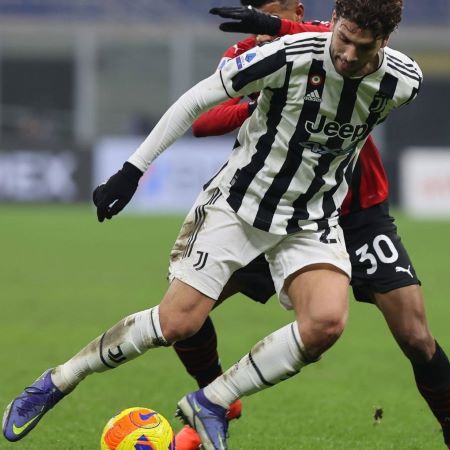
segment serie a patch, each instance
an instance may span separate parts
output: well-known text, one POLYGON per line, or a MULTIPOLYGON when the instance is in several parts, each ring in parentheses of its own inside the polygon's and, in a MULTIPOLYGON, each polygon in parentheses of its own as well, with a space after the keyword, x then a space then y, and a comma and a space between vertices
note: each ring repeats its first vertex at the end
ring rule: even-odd
POLYGON ((246 53, 235 58, 236 63, 238 70, 242 70, 244 68, 256 57, 256 53, 246 53))

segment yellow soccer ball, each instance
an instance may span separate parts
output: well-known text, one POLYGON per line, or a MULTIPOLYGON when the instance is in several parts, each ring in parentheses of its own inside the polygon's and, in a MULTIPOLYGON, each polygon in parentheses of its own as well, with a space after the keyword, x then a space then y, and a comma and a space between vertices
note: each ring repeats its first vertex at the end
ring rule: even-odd
POLYGON ((152 409, 141 407, 132 407, 122 411, 110 419, 104 428, 101 438, 101 450, 175 450, 174 433, 169 423, 166 418, 152 409))

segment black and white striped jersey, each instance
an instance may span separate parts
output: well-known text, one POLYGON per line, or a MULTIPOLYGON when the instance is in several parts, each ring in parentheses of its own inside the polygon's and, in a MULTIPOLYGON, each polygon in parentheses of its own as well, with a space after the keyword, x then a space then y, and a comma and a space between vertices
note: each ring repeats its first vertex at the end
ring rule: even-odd
POLYGON ((387 48, 380 54, 381 64, 375 72, 362 78, 344 78, 335 71, 330 55, 331 33, 304 33, 283 37, 271 43, 250 50, 225 64, 220 73, 223 86, 230 97, 243 96, 260 91, 257 109, 240 129, 236 146, 227 163, 215 180, 231 206, 243 220, 262 230, 277 234, 285 234, 308 229, 323 229, 338 222, 339 208, 347 192, 352 170, 358 154, 371 130, 385 119, 392 109, 408 103, 416 97, 422 81, 421 70, 415 62, 400 52, 387 48))

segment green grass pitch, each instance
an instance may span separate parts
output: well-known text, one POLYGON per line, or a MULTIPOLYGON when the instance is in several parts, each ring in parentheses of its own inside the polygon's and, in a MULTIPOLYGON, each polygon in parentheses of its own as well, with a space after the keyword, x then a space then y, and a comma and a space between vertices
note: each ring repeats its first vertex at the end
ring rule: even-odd
MULTIPOLYGON (((0 211, 1 222, 0 269, 0 340, 1 344, 0 407, 4 408, 9 401, 46 369, 64 361, 88 342, 124 316, 156 304, 165 291, 168 254, 181 222, 182 217, 140 217, 123 215, 108 223, 98 224, 93 209, 86 206, 67 207, 1 206, 0 211)), ((395 344, 380 315, 374 307, 351 301, 349 324, 340 341, 316 364, 305 369, 300 375, 273 388, 244 399, 243 418, 230 424, 230 450, 431 450, 444 448, 439 426, 416 391, 409 363, 395 344), (384 413, 380 423, 375 423, 373 416, 376 408, 382 408, 384 413)), ((115 412, 130 406, 147 406, 162 412, 177 430, 181 427, 173 415, 177 400, 185 393, 196 388, 171 349, 158 349, 116 370, 90 377, 43 419, 39 426, 20 443, 11 444, 0 438, 0 449, 43 450, 97 450, 103 426, 115 412)), ((418 222, 400 216, 397 222, 423 284, 431 329, 444 348, 450 353, 450 299, 448 294, 450 242, 448 236, 449 222, 418 222)), ((237 296, 216 310, 213 316, 219 336, 220 353, 225 369, 247 352, 251 345, 271 331, 292 320, 291 314, 281 309, 274 298, 265 307, 237 296)))

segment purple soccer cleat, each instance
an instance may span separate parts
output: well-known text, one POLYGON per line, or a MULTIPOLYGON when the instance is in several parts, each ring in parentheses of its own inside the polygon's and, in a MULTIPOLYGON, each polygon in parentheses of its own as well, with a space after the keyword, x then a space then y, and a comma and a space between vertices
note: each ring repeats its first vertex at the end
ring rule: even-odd
POLYGON ((29 387, 28 387, 7 406, 3 418, 3 433, 6 439, 12 442, 19 440, 26 436, 38 423, 48 410, 54 407, 65 395, 54 385, 51 379, 51 373, 52 369, 49 369, 29 387))
POLYGON ((226 409, 209 401, 205 396, 202 389, 184 396, 178 403, 177 415, 185 424, 189 425, 197 431, 202 441, 203 449, 208 450, 227 450, 227 437, 228 421, 226 418, 226 409))

